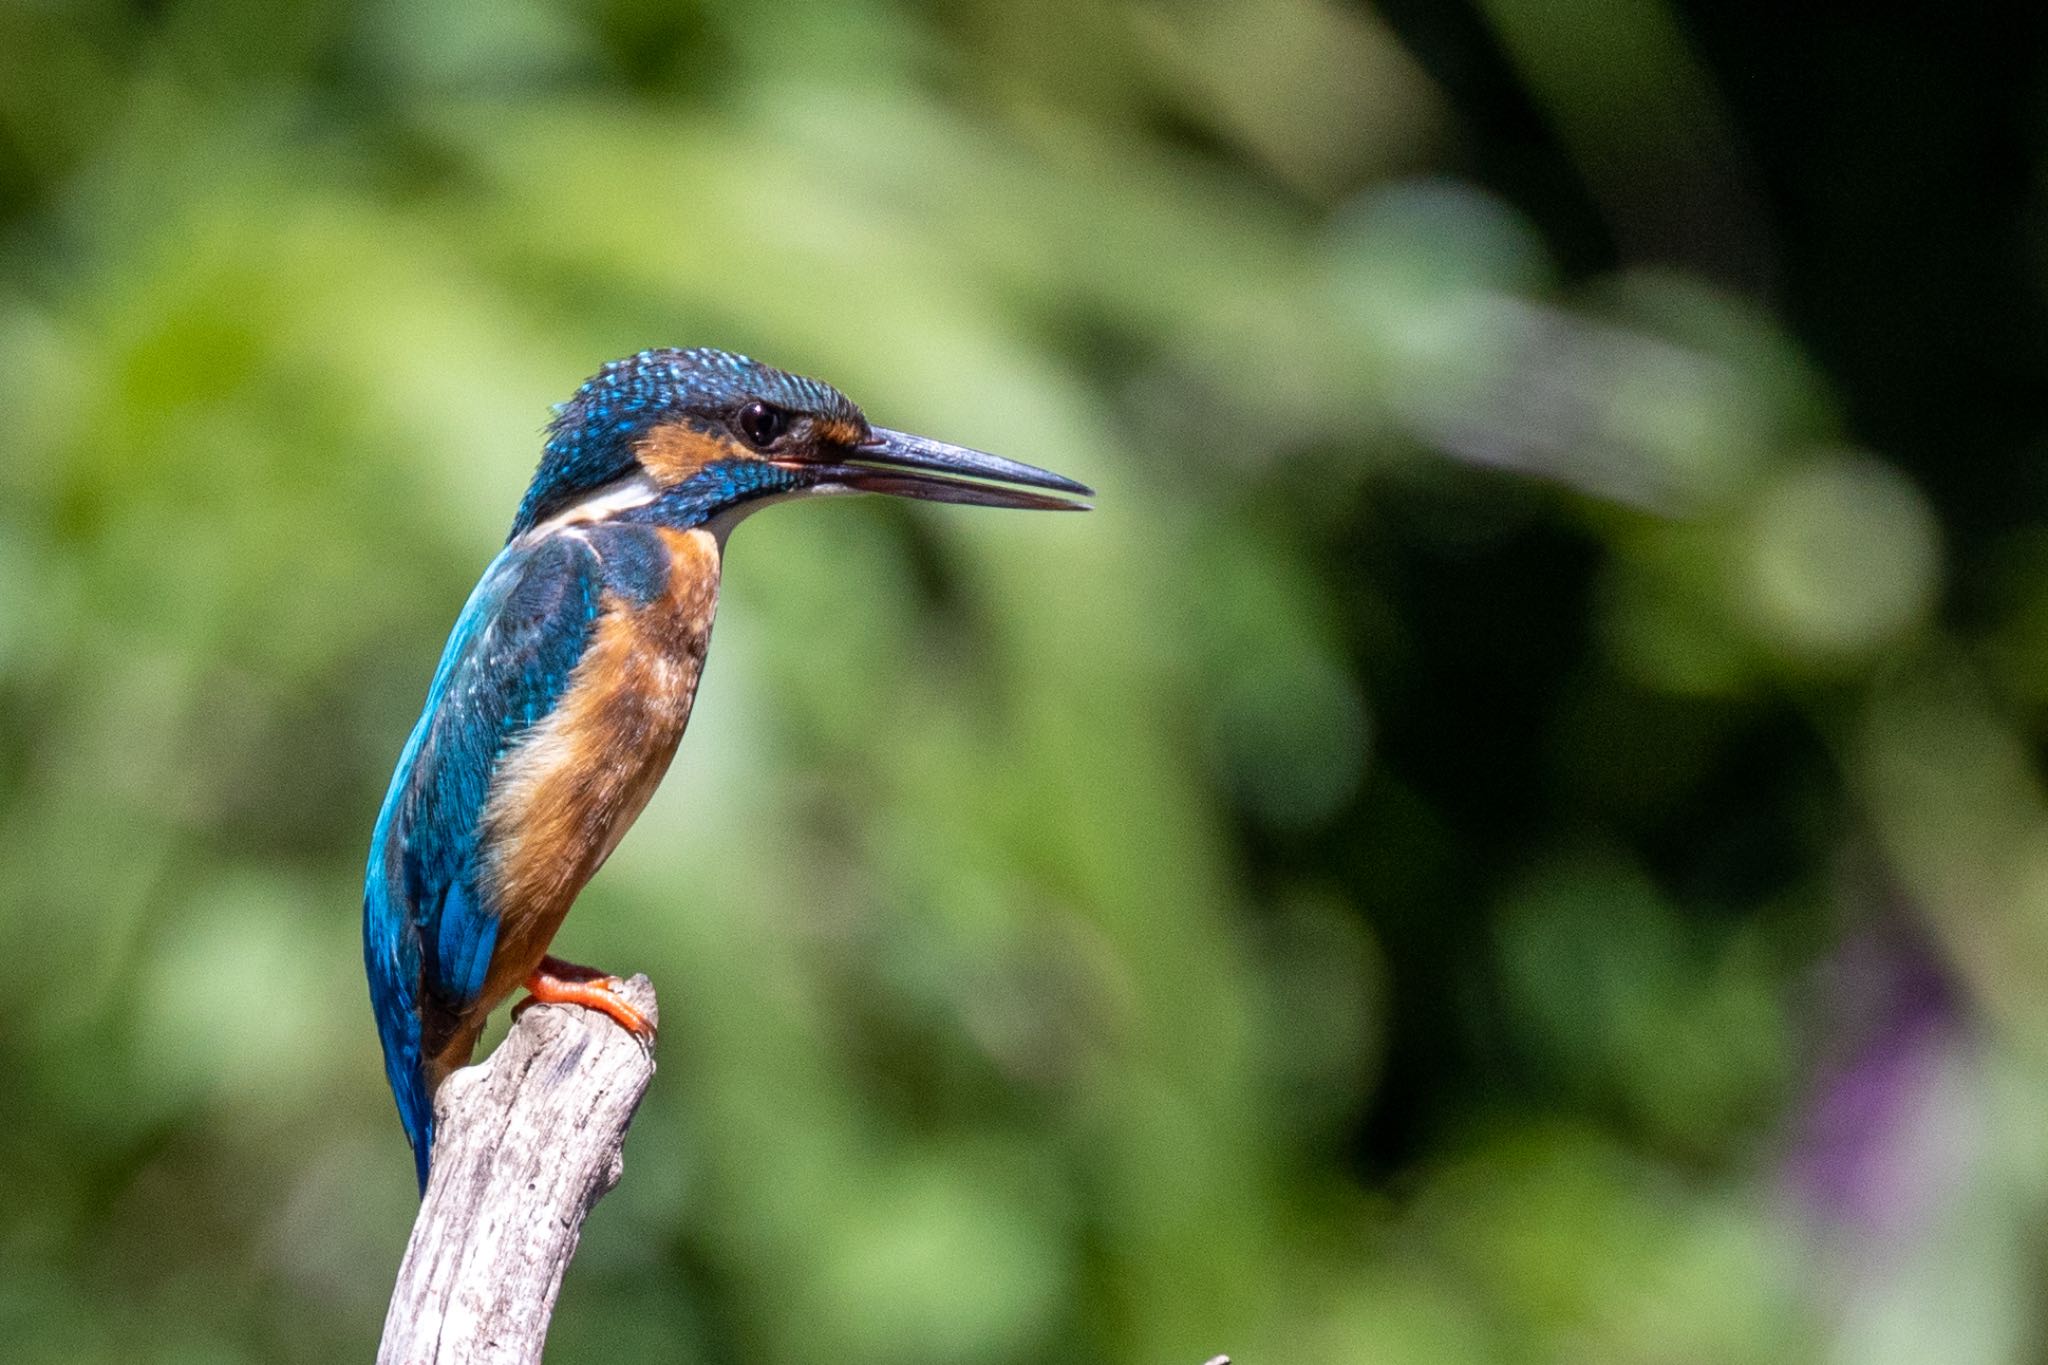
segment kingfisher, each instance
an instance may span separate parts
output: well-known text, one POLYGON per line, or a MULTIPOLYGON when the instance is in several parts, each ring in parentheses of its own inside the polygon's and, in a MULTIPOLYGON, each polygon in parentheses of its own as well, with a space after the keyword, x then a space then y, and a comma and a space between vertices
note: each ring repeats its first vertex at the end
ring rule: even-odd
POLYGON ((873 425, 838 389, 724 350, 653 349, 606 365, 554 411, 538 466, 499 551, 458 616, 389 786, 371 839, 364 899, 365 966, 387 1073, 424 1193, 434 1139, 433 1093, 450 1072, 468 1063, 489 1013, 522 983, 533 1001, 587 1006, 646 1038, 652 1024, 620 994, 619 979, 551 957, 549 947, 574 900, 638 816, 669 766, 685 729, 709 643, 727 538, 737 521, 769 503, 822 494, 871 492, 957 504, 1040 510, 1085 510, 1086 486, 1027 464, 873 425))

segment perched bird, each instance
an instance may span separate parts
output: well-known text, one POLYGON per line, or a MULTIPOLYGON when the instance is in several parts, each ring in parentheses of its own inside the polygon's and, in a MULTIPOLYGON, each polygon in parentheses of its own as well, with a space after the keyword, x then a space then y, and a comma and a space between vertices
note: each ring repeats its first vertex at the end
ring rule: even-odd
POLYGON ((994 507, 1058 510, 1086 505, 1024 488, 1088 495, 1088 488, 1040 468, 870 425, 859 408, 832 387, 719 350, 651 350, 605 366, 558 409, 507 541, 459 615, 383 803, 370 846, 364 905, 365 968, 389 1077, 424 1191, 434 1138, 433 1093, 447 1073, 467 1063, 489 1012, 522 982, 535 1000, 583 1004, 642 1034, 650 1027, 608 977, 546 955, 570 905, 640 812, 671 762, 691 709, 713 621, 726 536, 740 517, 771 502, 820 493, 869 492, 994 507))

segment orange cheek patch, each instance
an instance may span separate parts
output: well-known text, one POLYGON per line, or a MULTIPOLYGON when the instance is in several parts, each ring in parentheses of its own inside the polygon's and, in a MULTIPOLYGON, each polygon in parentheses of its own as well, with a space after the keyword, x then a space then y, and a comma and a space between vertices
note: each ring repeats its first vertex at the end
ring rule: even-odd
POLYGON ((820 423, 818 434, 825 440, 833 444, 849 446, 856 445, 866 438, 867 433, 853 423, 834 420, 827 420, 820 423))
POLYGON ((744 456, 745 452, 730 439, 684 423, 670 423, 653 428, 640 441, 635 452, 640 462, 656 480, 666 485, 683 482, 708 464, 718 460, 744 456))

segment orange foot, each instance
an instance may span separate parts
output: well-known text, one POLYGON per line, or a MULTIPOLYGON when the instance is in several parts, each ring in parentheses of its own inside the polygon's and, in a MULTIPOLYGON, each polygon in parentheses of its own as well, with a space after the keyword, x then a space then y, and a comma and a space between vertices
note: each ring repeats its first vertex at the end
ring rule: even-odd
POLYGON ((548 956, 543 958, 524 984, 531 995, 514 1007, 514 1018, 535 1004, 572 1004, 603 1012, 636 1037, 651 1039, 657 1030, 648 1017, 619 993, 623 983, 614 976, 548 956))

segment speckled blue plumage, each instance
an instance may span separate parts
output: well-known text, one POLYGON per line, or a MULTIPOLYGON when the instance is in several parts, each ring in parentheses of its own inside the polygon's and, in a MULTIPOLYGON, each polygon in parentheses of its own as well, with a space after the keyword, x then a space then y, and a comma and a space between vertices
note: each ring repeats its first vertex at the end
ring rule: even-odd
POLYGON ((634 443, 659 422, 693 418, 714 420, 737 403, 755 399, 791 410, 812 413, 852 424, 862 420, 858 407, 831 386, 757 362, 743 355, 707 348, 647 350, 605 366, 557 409, 539 465, 511 529, 514 538, 591 491, 635 471, 634 443))
POLYGON ((658 525, 686 527, 704 524, 721 511, 759 497, 798 487, 801 481, 795 473, 771 463, 752 460, 734 460, 709 463, 691 480, 666 490, 646 504, 619 513, 615 520, 621 524, 658 525))

